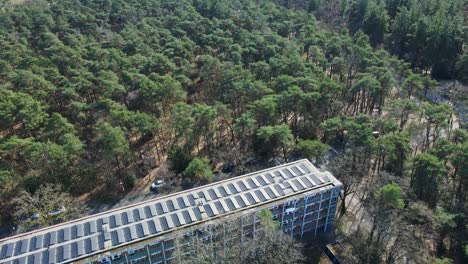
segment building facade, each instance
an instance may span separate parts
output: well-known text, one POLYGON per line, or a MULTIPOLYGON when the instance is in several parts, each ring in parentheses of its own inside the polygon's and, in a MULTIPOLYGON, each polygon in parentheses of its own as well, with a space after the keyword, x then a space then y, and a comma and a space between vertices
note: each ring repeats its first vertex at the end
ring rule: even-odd
POLYGON ((328 172, 321 172, 307 160, 297 161, 180 192, 53 226, 0 240, 0 263, 7 263, 127 263, 175 263, 175 249, 182 246, 181 241, 194 240, 207 241, 226 239, 235 229, 240 232, 240 240, 244 237, 254 238, 257 231, 261 229, 258 213, 267 208, 273 215, 273 219, 279 221, 281 230, 286 234, 300 238, 306 233, 315 234, 332 230, 339 193, 343 185, 328 172))

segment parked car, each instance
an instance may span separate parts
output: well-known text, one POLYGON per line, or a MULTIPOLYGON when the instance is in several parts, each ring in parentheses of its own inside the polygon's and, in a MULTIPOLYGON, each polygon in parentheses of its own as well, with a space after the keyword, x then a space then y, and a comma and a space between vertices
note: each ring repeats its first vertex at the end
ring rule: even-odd
POLYGON ((154 182, 151 185, 150 190, 155 191, 160 187, 164 186, 165 184, 166 183, 162 180, 158 180, 154 182))

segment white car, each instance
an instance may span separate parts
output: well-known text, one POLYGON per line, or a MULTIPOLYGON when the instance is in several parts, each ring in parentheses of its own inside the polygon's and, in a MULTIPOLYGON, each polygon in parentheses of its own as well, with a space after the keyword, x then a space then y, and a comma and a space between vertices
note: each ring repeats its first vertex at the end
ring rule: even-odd
POLYGON ((150 190, 151 188, 151 190, 155 190, 160 187, 165 185, 164 181, 160 180, 156 180, 158 181, 152 183, 151 186, 150 190))

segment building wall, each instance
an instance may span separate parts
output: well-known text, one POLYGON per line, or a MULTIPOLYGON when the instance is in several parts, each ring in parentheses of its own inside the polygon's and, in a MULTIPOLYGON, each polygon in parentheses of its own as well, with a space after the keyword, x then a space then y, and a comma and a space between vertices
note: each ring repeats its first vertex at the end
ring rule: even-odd
MULTIPOLYGON (((332 230, 335 216, 338 197, 341 186, 330 186, 332 185, 285 200, 269 208, 273 215, 273 219, 279 221, 281 230, 286 234, 293 236, 297 238, 302 238, 303 234, 311 232, 315 235, 332 230)), ((114 254, 94 260, 87 263, 110 263, 114 264, 127 263, 175 263, 174 254, 177 245, 176 238, 181 242, 180 238, 189 239, 197 239, 203 241, 211 241, 214 239, 226 239, 226 233, 233 232, 228 225, 222 224, 223 228, 217 228, 213 225, 205 225, 196 229, 191 229, 168 238, 159 239, 137 247, 130 248, 114 254)), ((254 216, 259 211, 241 216, 242 237, 254 237, 255 233, 260 227, 260 219, 254 216)))

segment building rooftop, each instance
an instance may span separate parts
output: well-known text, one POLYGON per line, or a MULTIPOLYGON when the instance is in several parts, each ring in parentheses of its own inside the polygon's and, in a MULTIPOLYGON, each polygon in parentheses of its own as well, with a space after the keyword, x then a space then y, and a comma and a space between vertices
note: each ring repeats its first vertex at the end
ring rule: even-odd
POLYGON ((332 187, 341 184, 328 172, 321 172, 305 159, 236 177, 165 196, 124 207, 85 217, 75 220, 0 240, 0 263, 54 263, 71 262, 107 251, 162 235, 175 230, 214 219, 219 217, 279 200, 315 189, 327 186, 332 187))

